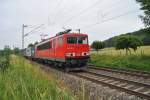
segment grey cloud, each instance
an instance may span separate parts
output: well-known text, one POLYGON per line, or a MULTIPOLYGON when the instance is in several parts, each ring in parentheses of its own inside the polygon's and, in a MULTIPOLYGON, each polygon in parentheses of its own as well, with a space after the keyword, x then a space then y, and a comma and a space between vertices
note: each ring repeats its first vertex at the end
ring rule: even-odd
MULTIPOLYGON (((104 40, 110 37, 123 33, 130 32, 136 30, 137 30, 143 27, 143 25, 138 17, 138 15, 142 14, 142 12, 138 12, 124 16, 114 20, 106 22, 105 23, 90 27, 83 29, 80 27, 83 27, 93 23, 98 23, 97 12, 100 11, 100 14, 104 14, 108 12, 110 12, 103 18, 99 18, 100 23, 102 19, 106 19, 106 20, 112 17, 126 12, 131 10, 138 9, 140 5, 136 4, 135 0, 103 0, 98 4, 97 4, 93 7, 82 13, 78 16, 74 18, 69 22, 65 24, 64 22, 72 16, 76 15, 77 14, 86 8, 87 8, 99 0, 1 0, 0 3, 0 48, 2 48, 7 44, 12 46, 13 45, 18 46, 16 47, 21 47, 21 25, 24 24, 35 25, 39 25, 45 23, 45 30, 44 28, 31 34, 27 37, 25 38, 25 42, 26 46, 30 43, 35 41, 40 40, 40 35, 41 33, 45 33, 49 35, 49 37, 53 36, 58 32, 63 30, 62 27, 71 28, 69 27, 76 29, 76 28, 81 28, 81 33, 82 32, 88 34, 90 39, 90 43, 94 40, 104 40)), ((25 32, 29 32, 32 28, 27 28, 26 27, 25 32)))

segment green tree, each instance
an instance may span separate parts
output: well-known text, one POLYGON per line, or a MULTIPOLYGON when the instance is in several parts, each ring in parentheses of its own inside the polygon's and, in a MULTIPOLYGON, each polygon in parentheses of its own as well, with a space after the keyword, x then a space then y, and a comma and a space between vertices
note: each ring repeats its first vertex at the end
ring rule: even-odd
POLYGON ((136 51, 138 47, 142 45, 142 41, 136 37, 134 36, 128 35, 130 36, 121 36, 117 38, 116 45, 116 49, 118 50, 122 49, 126 49, 126 54, 128 54, 128 50, 129 51, 131 55, 130 48, 134 50, 135 51, 136 51))
POLYGON ((146 36, 148 37, 144 37, 143 40, 144 45, 150 45, 150 36, 146 36))
POLYGON ((98 54, 99 49, 103 49, 105 46, 104 42, 98 41, 94 41, 91 46, 91 47, 97 51, 98 54))
POLYGON ((141 8, 141 10, 143 10, 145 15, 143 16, 139 16, 142 18, 143 22, 147 28, 148 27, 150 26, 150 0, 136 0, 139 4, 140 2, 141 8))
POLYGON ((38 44, 38 41, 37 41, 33 44, 36 45, 38 44))
POLYGON ((9 56, 12 52, 10 46, 6 45, 5 47, 4 45, 4 51, 3 49, 4 56, 9 56))
POLYGON ((16 47, 13 49, 14 54, 19 54, 20 53, 20 49, 16 47))
POLYGON ((33 47, 34 46, 31 42, 28 46, 29 47, 33 47))
POLYGON ((136 37, 133 36, 129 38, 130 42, 130 49, 131 47, 134 51, 138 50, 136 49, 143 44, 141 40, 136 37))

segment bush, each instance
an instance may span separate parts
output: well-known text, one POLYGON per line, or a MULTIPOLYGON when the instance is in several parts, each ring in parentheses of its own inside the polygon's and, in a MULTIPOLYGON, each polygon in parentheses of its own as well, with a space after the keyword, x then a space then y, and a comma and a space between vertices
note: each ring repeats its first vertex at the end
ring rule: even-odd
POLYGON ((10 65, 10 55, 11 53, 10 49, 6 48, 8 49, 4 49, 4 50, 0 52, 0 71, 4 71, 3 72, 8 69, 8 68, 10 65))
POLYGON ((5 57, 1 57, 0 60, 0 70, 4 72, 7 68, 8 70, 9 64, 9 62, 7 58, 5 57))

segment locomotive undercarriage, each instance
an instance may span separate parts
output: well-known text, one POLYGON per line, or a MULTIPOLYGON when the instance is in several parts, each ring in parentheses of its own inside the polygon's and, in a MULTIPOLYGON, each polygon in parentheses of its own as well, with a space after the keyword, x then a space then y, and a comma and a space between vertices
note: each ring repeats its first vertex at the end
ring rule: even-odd
POLYGON ((57 59, 53 60, 55 59, 43 59, 37 58, 32 60, 37 61, 41 63, 44 63, 55 66, 55 67, 64 68, 62 69, 66 72, 73 71, 82 70, 86 70, 87 66, 86 65, 89 59, 89 57, 85 57, 87 58, 78 59, 72 58, 68 58, 65 60, 61 60, 57 59))
POLYGON ((65 70, 68 71, 82 70, 86 70, 87 66, 86 65, 88 61, 89 58, 87 57, 88 58, 76 59, 70 58, 66 60, 65 70))

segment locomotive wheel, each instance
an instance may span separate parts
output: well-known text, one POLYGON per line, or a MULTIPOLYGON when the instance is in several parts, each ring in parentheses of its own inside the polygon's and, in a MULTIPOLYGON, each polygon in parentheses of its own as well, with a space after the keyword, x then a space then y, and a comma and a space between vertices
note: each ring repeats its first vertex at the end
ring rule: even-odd
POLYGON ((88 70, 86 66, 85 65, 82 69, 83 71, 87 71, 88 70))
POLYGON ((58 65, 58 63, 56 62, 54 62, 54 66, 57 67, 58 65))
POLYGON ((48 62, 49 65, 53 65, 53 62, 49 61, 48 62))
POLYGON ((67 74, 70 70, 70 68, 69 67, 65 67, 65 71, 67 74))

